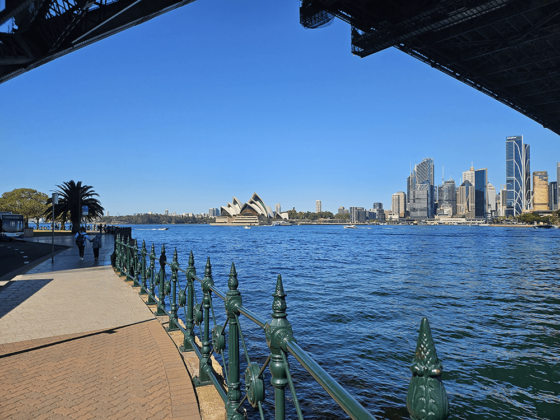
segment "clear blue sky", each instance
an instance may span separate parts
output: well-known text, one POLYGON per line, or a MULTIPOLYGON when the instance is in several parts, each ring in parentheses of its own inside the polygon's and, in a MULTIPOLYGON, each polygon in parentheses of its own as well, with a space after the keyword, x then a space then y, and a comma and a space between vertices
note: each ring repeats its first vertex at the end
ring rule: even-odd
POLYGON ((410 165, 432 156, 435 160, 437 184, 441 181, 441 167, 445 164, 445 177, 457 180, 473 161, 476 168, 488 167, 489 181, 497 187, 505 183, 505 137, 521 134, 531 146, 532 170, 548 170, 550 182, 556 180, 555 167, 560 158, 559 136, 483 94, 392 48, 361 60, 350 53, 350 26, 339 21, 324 29, 307 30, 299 25, 298 0, 280 2, 201 0, 61 58, 0 85, 0 142, 1 148, 0 193, 24 186, 48 193, 63 182, 73 179, 93 186, 110 214, 142 212, 207 212, 209 208, 227 204, 233 195, 246 202, 254 190, 272 207, 280 201, 283 209, 314 210, 316 200, 322 200, 324 210, 336 211, 339 206, 370 206, 379 201, 390 208, 391 194, 405 188, 410 165))

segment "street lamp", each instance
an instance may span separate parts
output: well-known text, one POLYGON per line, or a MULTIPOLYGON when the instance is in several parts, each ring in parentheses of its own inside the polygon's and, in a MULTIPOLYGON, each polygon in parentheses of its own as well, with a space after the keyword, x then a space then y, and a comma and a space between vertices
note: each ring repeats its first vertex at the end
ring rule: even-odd
POLYGON ((52 264, 54 264, 54 235, 55 215, 55 207, 58 203, 58 193, 53 193, 52 196, 52 247, 51 256, 52 264))

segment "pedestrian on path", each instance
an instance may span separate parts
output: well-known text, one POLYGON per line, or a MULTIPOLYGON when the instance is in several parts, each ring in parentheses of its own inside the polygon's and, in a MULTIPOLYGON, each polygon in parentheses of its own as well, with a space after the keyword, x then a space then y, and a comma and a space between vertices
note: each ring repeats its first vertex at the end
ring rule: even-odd
POLYGON ((79 251, 80 259, 83 260, 86 242, 84 241, 89 240, 91 243, 92 241, 87 234, 85 228, 81 227, 79 232, 75 235, 76 240, 76 244, 78 247, 79 251))
POLYGON ((97 233, 92 242, 93 253, 94 255, 94 260, 97 261, 99 257, 99 251, 102 246, 101 241, 101 233, 97 233))

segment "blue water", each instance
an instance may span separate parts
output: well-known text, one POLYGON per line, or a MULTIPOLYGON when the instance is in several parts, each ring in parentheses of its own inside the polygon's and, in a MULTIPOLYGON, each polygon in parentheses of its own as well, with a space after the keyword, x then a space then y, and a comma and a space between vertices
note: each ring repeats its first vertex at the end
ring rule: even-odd
MULTIPOLYGON (((193 225, 167 226, 167 231, 152 230, 161 226, 133 226, 133 237, 155 243, 158 258, 162 243, 167 247, 169 263, 176 247, 182 269, 187 267, 188 252, 193 251, 199 277, 203 277, 206 258, 211 257, 215 285, 225 292, 231 263, 235 262, 244 305, 270 320, 273 293, 278 273, 283 277, 289 316, 298 343, 377 418, 397 419, 408 418, 405 402, 420 320, 425 316, 429 318, 437 350, 444 367, 443 379, 450 401, 451 419, 560 419, 560 230, 550 229, 443 226, 375 226, 353 230, 334 226, 255 227, 250 229, 193 225)), ((291 356, 291 369, 305 418, 318 419, 345 418, 344 413, 291 356)), ((268 354, 263 332, 243 316, 241 320, 251 356, 262 365, 268 354)), ((216 315, 222 325, 226 317, 222 301, 215 297, 216 315)), ((273 413, 273 389, 268 381, 266 412, 273 413)), ((251 418, 258 414, 246 403, 251 418)))

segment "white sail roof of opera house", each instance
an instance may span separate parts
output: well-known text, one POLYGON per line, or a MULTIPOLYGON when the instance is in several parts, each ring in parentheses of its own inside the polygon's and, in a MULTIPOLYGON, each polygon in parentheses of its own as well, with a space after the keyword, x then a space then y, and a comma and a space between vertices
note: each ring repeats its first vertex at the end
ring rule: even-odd
POLYGON ((228 203, 227 206, 221 206, 221 216, 229 216, 233 217, 242 214, 251 214, 268 217, 273 217, 273 214, 271 208, 265 204, 261 197, 255 192, 254 192, 249 201, 242 205, 240 201, 235 197, 233 197, 233 203, 228 203))

